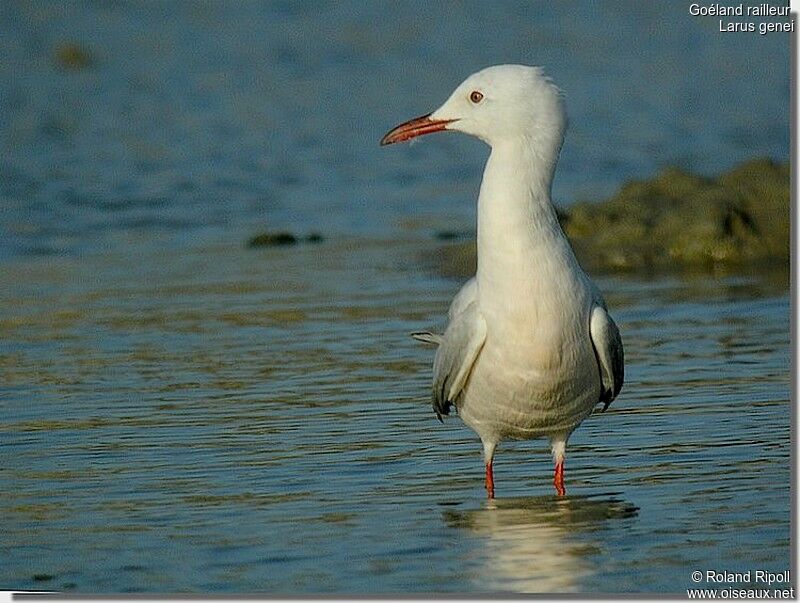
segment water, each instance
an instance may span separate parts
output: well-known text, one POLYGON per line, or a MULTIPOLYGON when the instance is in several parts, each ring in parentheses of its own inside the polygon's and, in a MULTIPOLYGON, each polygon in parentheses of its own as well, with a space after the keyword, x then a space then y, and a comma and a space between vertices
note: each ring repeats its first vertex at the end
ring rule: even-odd
POLYGON ((110 4, 8 3, 0 6, 0 145, 0 230, 0 588, 107 592, 164 591, 261 592, 682 592, 695 569, 785 571, 789 565, 789 300, 786 274, 597 276, 625 338, 628 383, 608 412, 590 417, 569 441, 566 500, 554 497, 546 442, 503 443, 496 459, 497 503, 485 502, 479 441, 456 419, 438 424, 427 399, 432 351, 406 336, 419 328, 438 327, 460 282, 441 276, 431 262, 438 247, 432 229, 471 227, 483 147, 462 138, 441 136, 409 148, 378 150, 375 142, 391 124, 434 107, 467 71, 502 60, 545 63, 566 91, 573 118, 556 192, 567 201, 676 161, 703 172, 723 168, 752 155, 788 156, 788 38, 714 35, 714 24, 638 3, 570 11, 563 5, 503 5, 453 4, 446 14, 420 18, 419 5, 338 4, 110 4), (325 242, 247 251, 246 238, 263 227, 324 232, 325 242), (52 65, 52 46, 64 39, 87 42, 97 59, 90 70, 65 73, 52 65))
POLYGON ((627 389, 606 414, 592 416, 571 438, 567 468, 569 498, 560 502, 552 495, 550 455, 544 442, 503 444, 497 458, 498 509, 485 506, 479 441, 456 420, 438 424, 426 400, 431 353, 406 335, 421 326, 438 325, 457 284, 418 268, 419 255, 434 242, 363 240, 246 253, 238 243, 192 246, 170 259, 157 245, 132 245, 124 251, 44 262, 34 259, 3 266, 1 306, 17 310, 0 322, 3 377, 2 559, 0 582, 5 587, 75 589, 82 591, 453 591, 510 590, 671 591, 688 584, 690 569, 786 569, 789 565, 789 455, 788 298, 780 275, 774 282, 760 278, 601 280, 625 335, 628 363, 627 389))
POLYGON ((393 125, 436 108, 469 73, 494 63, 515 62, 544 65, 564 92, 571 119, 554 188, 555 199, 563 202, 611 194, 626 179, 652 176, 659 168, 672 164, 711 174, 761 154, 785 161, 789 154, 789 38, 785 35, 734 35, 718 33, 716 19, 690 17, 687 5, 632 2, 594 3, 454 2, 439 13, 423 2, 349 2, 224 3, 212 2, 2 2, 0 9, 0 189, 3 201, 0 255, 80 253, 104 248, 118 232, 157 231, 175 238, 179 249, 185 237, 242 237, 264 227, 364 236, 392 236, 411 219, 427 228, 472 228, 479 175, 487 154, 484 144, 458 134, 433 136, 410 147, 379 149, 377 142, 393 125), (53 58, 58 46, 71 40, 87 46, 94 57, 94 67, 80 71, 60 69, 53 58))

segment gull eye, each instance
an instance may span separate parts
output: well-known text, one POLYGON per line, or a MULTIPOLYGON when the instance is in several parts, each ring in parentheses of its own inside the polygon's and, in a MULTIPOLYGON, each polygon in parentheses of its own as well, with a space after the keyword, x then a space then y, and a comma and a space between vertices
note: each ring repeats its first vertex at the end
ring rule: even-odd
POLYGON ((475 104, 480 103, 484 97, 484 95, 479 91, 476 90, 471 92, 470 97, 471 102, 475 104))

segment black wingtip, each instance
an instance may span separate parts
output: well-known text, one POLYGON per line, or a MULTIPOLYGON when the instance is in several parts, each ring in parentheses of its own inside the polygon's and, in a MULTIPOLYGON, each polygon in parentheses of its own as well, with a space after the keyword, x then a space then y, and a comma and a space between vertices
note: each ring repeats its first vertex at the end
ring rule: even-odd
POLYGON ((432 405, 438 420, 443 423, 442 415, 446 416, 450 414, 450 408, 452 405, 452 403, 448 401, 441 403, 435 401, 432 405))

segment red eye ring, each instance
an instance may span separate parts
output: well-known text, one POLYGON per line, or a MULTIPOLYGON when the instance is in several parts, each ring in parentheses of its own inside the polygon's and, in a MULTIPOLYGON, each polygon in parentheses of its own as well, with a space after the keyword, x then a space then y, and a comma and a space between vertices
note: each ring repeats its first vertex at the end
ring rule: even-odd
POLYGON ((476 104, 480 102, 481 102, 484 97, 484 95, 479 91, 476 90, 471 92, 470 96, 470 100, 471 102, 476 104))

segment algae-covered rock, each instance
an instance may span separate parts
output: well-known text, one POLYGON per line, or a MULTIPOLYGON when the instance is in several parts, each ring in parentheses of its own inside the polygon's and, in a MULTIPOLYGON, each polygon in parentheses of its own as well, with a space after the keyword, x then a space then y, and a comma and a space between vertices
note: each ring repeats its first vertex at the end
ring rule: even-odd
POLYGON ((261 233, 252 237, 248 241, 247 246, 251 248, 258 247, 281 246, 297 244, 297 239, 292 233, 279 231, 280 232, 271 232, 261 233))
MULTIPOLYGON (((757 159, 742 164, 716 178, 705 178, 674 168, 665 169, 650 180, 628 182, 612 198, 599 202, 580 202, 558 212, 560 222, 582 265, 595 270, 628 270, 682 267, 696 269, 745 266, 755 263, 789 263, 790 171, 788 164, 779 164, 767 159, 757 159)), ((474 273, 476 250, 473 242, 448 246, 440 250, 440 264, 446 274, 463 277, 474 273)))
POLYGON ((614 197, 600 203, 578 203, 568 209, 562 224, 580 259, 588 264, 617 268, 657 267, 677 264, 693 266, 734 265, 756 261, 786 261, 789 256, 789 208, 790 186, 788 165, 761 159, 745 163, 714 179, 700 177, 675 168, 664 170, 651 180, 627 183, 614 197))
MULTIPOLYGON (((273 232, 266 232, 255 235, 248 240, 247 246, 251 248, 281 246, 293 245, 302 241, 299 238, 290 232, 282 231, 277 231, 273 232)), ((302 240, 308 243, 315 244, 325 241, 323 235, 317 232, 312 232, 302 240)))
POLYGON ((55 51, 55 58, 60 67, 70 70, 79 70, 88 68, 92 66, 94 62, 94 58, 89 50, 79 44, 72 42, 67 42, 58 46, 55 51))

